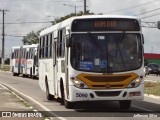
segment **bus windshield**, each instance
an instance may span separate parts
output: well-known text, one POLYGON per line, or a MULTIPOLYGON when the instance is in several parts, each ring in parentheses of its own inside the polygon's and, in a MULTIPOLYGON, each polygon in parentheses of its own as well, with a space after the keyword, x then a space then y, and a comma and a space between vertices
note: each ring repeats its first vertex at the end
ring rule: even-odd
POLYGON ((141 67, 142 63, 142 55, 141 38, 140 34, 136 33, 90 33, 86 34, 72 34, 71 58, 71 64, 73 68, 80 71, 97 72, 109 73, 112 72, 122 72, 131 70, 135 70, 141 67))

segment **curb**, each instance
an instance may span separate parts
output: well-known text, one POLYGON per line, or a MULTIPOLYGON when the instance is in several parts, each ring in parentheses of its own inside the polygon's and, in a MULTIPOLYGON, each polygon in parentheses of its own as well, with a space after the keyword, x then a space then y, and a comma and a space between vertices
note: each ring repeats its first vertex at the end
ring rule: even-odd
POLYGON ((0 70, 0 72, 11 73, 13 72, 10 71, 6 71, 0 70))
POLYGON ((23 102, 23 106, 25 103, 28 107, 29 105, 29 108, 30 110, 35 112, 38 111, 38 110, 33 107, 27 102, 25 101, 27 100, 25 100, 14 91, 7 86, 1 83, 0 82, 0 86, 7 90, 7 91, 11 93, 19 100, 23 102))
POLYGON ((147 95, 149 94, 144 94, 144 96, 156 99, 160 100, 160 96, 156 96, 151 94, 147 95))
MULTIPOLYGON (((144 96, 156 99, 160 100, 160 96, 158 96, 151 94, 144 94, 144 96)), ((144 80, 147 82, 159 83, 160 81, 156 81, 148 80, 144 80)))
MULTIPOLYGON (((61 117, 60 117, 56 114, 49 111, 51 110, 45 107, 46 106, 41 106, 40 103, 35 101, 35 100, 28 96, 24 94, 12 87, 3 83, 0 83, 2 85, 8 89, 9 90, 13 92, 18 96, 28 103, 31 107, 32 106, 36 104, 36 106, 31 108, 35 109, 33 111, 37 112, 40 111, 47 111, 48 112, 47 115, 53 116, 54 119, 57 120, 57 119, 60 120, 67 120, 65 118, 61 117)), ((52 117, 48 117, 47 118, 46 114, 43 114, 46 119, 44 120, 52 120, 52 117)))

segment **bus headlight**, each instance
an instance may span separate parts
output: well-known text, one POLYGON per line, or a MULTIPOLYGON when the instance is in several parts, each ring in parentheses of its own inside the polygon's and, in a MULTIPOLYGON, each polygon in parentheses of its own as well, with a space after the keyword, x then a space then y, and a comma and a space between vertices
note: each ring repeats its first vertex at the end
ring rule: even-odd
POLYGON ((86 88, 88 88, 88 86, 82 81, 76 78, 72 77, 70 78, 76 87, 81 89, 86 88))
POLYGON ((138 78, 134 80, 128 85, 128 88, 134 88, 139 86, 141 82, 141 80, 142 79, 138 78))

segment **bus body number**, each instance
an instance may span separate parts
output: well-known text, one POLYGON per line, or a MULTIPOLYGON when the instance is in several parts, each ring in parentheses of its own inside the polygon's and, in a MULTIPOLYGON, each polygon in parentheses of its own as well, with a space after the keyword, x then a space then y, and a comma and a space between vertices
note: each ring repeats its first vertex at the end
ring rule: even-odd
POLYGON ((88 94, 84 93, 76 93, 76 97, 85 98, 89 97, 88 96, 88 94))

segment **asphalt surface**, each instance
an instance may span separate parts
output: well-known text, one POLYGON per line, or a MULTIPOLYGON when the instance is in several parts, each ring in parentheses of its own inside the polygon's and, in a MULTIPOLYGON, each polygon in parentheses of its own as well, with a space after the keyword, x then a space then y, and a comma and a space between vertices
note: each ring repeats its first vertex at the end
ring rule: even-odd
POLYGON ((0 85, 0 120, 4 120, 13 119, 11 120, 23 119, 21 118, 28 120, 41 120, 45 119, 41 113, 35 112, 34 113, 34 108, 30 106, 27 102, 12 91, 1 84, 0 85))
MULTIPOLYGON (((17 111, 21 113, 21 112, 25 112, 27 113, 32 111, 34 109, 32 108, 31 108, 23 102, 22 102, 21 98, 18 97, 12 93, 12 91, 6 88, 2 85, 0 85, 0 94, 2 94, 0 97, 0 104, 1 102, 0 109, 0 116, 2 116, 2 112, 11 111, 17 111)), ((39 90, 41 90, 35 87, 38 87, 37 82, 38 81, 26 80, 24 79, 20 77, 17 77, 13 78, 12 78, 10 82, 7 83, 15 86, 15 88, 18 88, 18 83, 19 84, 22 84, 18 81, 22 81, 21 82, 24 80, 26 86, 28 84, 27 88, 25 91, 25 86, 21 85, 19 85, 20 86, 19 90, 22 86, 23 88, 24 91, 20 91, 27 94, 28 91, 32 92, 30 93, 35 93, 34 96, 28 95, 31 97, 37 100, 39 99, 40 101, 40 96, 38 99, 38 94, 42 94, 42 90, 40 93, 39 90), (31 88, 31 83, 33 87, 34 85, 34 90, 33 92, 33 88, 31 88), (16 79, 16 81, 12 81, 12 79, 14 80, 16 79)), ((67 110, 63 108, 65 107, 58 104, 60 103, 56 102, 52 102, 54 101, 48 102, 50 101, 43 100, 43 105, 47 106, 49 109, 53 110, 52 106, 53 107, 54 105, 54 108, 61 110, 61 109, 66 111, 67 110)), ((87 116, 93 116, 92 119, 98 120, 97 119, 97 117, 94 118, 94 112, 95 112, 95 115, 97 115, 97 111, 91 111, 87 111, 82 109, 80 110, 75 110, 76 111, 82 114, 83 114, 84 118, 81 119, 86 119, 87 116)), ((136 109, 142 109, 140 106, 144 104, 146 104, 148 103, 143 101, 138 103, 139 108, 135 107, 133 103, 133 105, 131 111, 131 112, 135 110, 136 111, 138 110, 136 109)), ((107 111, 100 110, 99 114, 104 116, 105 113, 106 115, 107 116, 113 115, 112 114, 113 113, 111 113, 107 111)), ((156 110, 158 110, 159 102, 158 104, 156 100, 155 102, 156 103, 151 105, 151 104, 153 101, 152 99, 151 102, 148 102, 149 106, 155 106, 156 110)), ((35 118, 37 117, 24 118, 23 116, 23 119, 30 119, 28 120, 37 119, 48 119, 46 118, 42 117, 35 118)), ((116 116, 121 115, 119 112, 113 114, 115 117, 116 116)), ((110 107, 108 105, 110 105, 111 105, 111 108, 115 108, 113 107, 111 102, 111 104, 110 103, 106 105, 108 106, 106 107, 110 107)), ((93 108, 94 106, 94 104, 91 104, 90 108, 93 108)), ((3 76, 1 76, 1 79, 7 79, 3 76)), ((119 119, 123 119, 125 118, 119 117, 117 118, 119 119)), ((2 119, 3 120, 4 118, 0 117, 0 120, 2 119)), ((148 76, 147 78, 153 78, 148 76)), ((44 97, 46 96, 40 95, 42 98, 42 96, 44 97)), ((104 117, 104 120, 106 120, 106 117, 104 117)), ((8 74, 9 75, 5 74, 8 76, 12 76, 8 74)), ((5 120, 7 118, 9 117, 5 117, 5 120)), ((96 108, 99 110, 99 107, 96 108)), ((115 111, 117 110, 117 106, 116 108, 115 111)), ((146 108, 149 109, 150 109, 150 107, 146 108)), ((73 111, 74 110, 69 110, 69 111, 73 111)), ((18 118, 20 117, 16 117, 16 119, 18 118)), ((56 119, 55 117, 52 119, 56 119)), ((110 116, 110 119, 112 119, 112 118, 110 116)), ((115 118, 114 117, 113 120, 115 120, 115 118)), ((117 111, 122 111, 120 110, 118 109, 119 110, 117 111)), ((60 112, 63 113, 64 115, 64 112, 60 112)), ((70 112, 65 112, 68 113, 70 112)), ((134 114, 137 115, 139 114, 134 114)), ((155 115, 157 114, 152 114, 155 115)), ((73 117, 72 120, 74 119, 73 117)), ((137 119, 140 120, 142 119, 137 119)), ((100 109, 102 109, 101 107, 100 109)), ((104 110, 106 110, 105 108, 104 110)), ((148 113, 147 115, 149 115, 148 113)), ((60 116, 62 116, 61 114, 60 116)), ((113 112, 113 109, 112 110, 113 112)))

